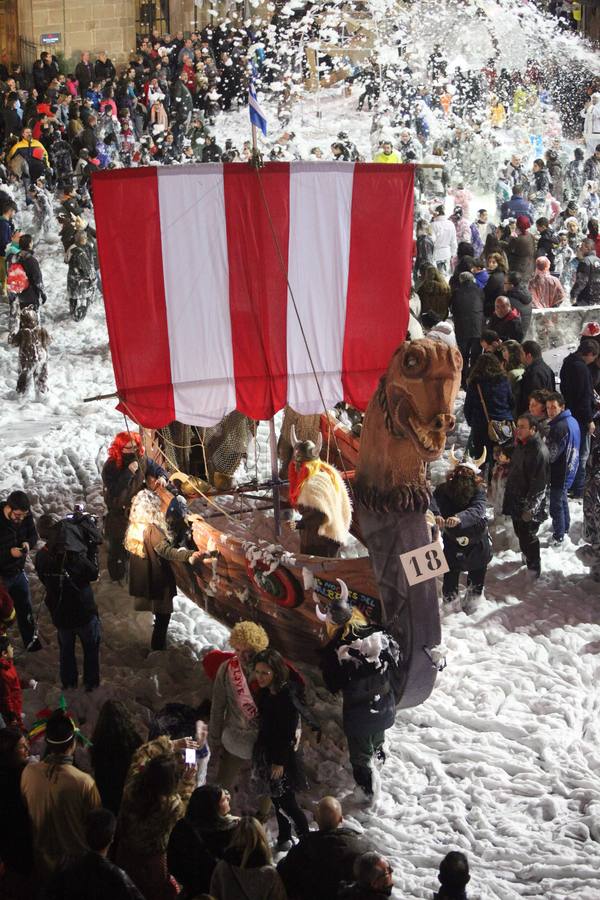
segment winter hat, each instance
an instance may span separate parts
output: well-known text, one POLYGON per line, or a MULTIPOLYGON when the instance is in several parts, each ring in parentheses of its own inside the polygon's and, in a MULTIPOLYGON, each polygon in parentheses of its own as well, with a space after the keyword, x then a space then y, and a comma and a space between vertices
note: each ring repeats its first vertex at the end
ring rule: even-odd
POLYGON ((528 217, 523 215, 519 215, 516 220, 517 228, 524 234, 530 227, 530 221, 528 217))
POLYGON ((426 336, 428 339, 441 341, 445 343, 450 347, 456 347, 457 345, 454 329, 451 323, 444 321, 440 321, 428 332, 426 336))
POLYGON ((583 338, 596 338, 600 336, 600 323, 592 321, 585 324, 582 331, 580 336, 583 338))

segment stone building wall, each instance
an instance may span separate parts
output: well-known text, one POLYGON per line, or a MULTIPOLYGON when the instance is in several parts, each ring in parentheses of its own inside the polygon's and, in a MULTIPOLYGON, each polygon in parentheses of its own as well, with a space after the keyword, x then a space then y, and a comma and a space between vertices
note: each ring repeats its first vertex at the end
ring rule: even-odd
POLYGON ((19 29, 21 36, 35 43, 42 51, 41 34, 53 32, 61 33, 61 40, 50 49, 63 53, 67 62, 76 63, 82 50, 90 50, 92 54, 104 48, 115 62, 124 62, 135 47, 135 0, 19 0, 19 29))

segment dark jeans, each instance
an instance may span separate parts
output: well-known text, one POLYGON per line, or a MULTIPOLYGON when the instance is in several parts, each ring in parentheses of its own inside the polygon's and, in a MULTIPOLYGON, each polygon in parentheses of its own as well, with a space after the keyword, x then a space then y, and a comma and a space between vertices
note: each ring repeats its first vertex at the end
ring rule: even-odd
POLYGON ((356 783, 368 793, 372 793, 373 789, 372 782, 372 759, 383 746, 385 738, 385 731, 383 730, 366 735, 354 735, 346 734, 351 765, 356 783))
POLYGON ((2 582, 13 600, 20 634, 26 649, 33 640, 35 636, 35 632, 29 584, 27 576, 23 570, 16 575, 10 577, 2 576, 2 582))
POLYGON ((458 344, 463 360, 463 365, 461 377, 461 387, 466 388, 468 374, 474 363, 481 353, 481 346, 479 338, 472 338, 458 344))
POLYGON ((295 795, 292 791, 287 791, 279 797, 272 797, 271 800, 275 809, 278 826, 278 841, 283 842, 291 840, 292 835, 291 824, 293 821, 298 837, 309 832, 308 821, 304 813, 298 805, 295 795))
POLYGON ((128 523, 128 518, 125 510, 109 510, 105 518, 105 541, 107 548, 107 567, 112 581, 122 580, 126 572, 128 554, 124 547, 123 543, 128 523))
POLYGON ((166 640, 167 632, 170 620, 171 614, 160 614, 156 613, 154 619, 153 631, 151 638, 151 650, 162 650, 166 649, 166 640))
POLYGON ((518 539, 521 552, 524 554, 528 569, 540 568, 540 543, 537 534, 539 527, 539 523, 535 522, 524 522, 522 519, 512 519, 515 533, 518 539))
POLYGON ((591 438, 585 425, 579 422, 581 431, 581 439, 579 457, 579 463, 577 473, 571 489, 573 495, 581 497, 583 493, 585 478, 585 471, 587 462, 590 452, 590 446, 591 438))
POLYGON ((570 516, 566 488, 557 487, 559 488, 550 487, 550 499, 549 510, 553 525, 553 538, 561 539, 569 532, 570 526, 570 516))
MULTIPOLYGON (((475 594, 482 595, 487 569, 487 565, 481 568, 467 572, 467 588, 472 588, 475 594)), ((448 597, 449 595, 458 593, 458 589, 461 571, 459 570, 451 570, 443 575, 443 593, 444 597, 448 597)))
POLYGON ((83 683, 88 688, 97 687, 100 683, 99 660, 99 649, 101 637, 101 629, 99 617, 96 615, 86 624, 78 627, 57 629, 59 645, 60 675, 62 685, 66 687, 76 687, 78 683, 78 671, 75 653, 75 642, 77 637, 81 640, 83 651, 83 683))

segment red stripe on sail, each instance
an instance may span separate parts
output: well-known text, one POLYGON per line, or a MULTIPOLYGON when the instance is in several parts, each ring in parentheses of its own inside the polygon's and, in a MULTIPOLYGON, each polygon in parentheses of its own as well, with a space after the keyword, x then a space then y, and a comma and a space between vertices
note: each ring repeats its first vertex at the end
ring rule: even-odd
POLYGON ((119 407, 141 425, 148 427, 161 427, 174 420, 174 407, 161 247, 162 247, 157 174, 157 168, 140 168, 93 175, 93 193, 100 265, 108 331, 117 391, 124 402, 119 407))
POLYGON ((342 380, 345 401, 361 410, 365 409, 395 350, 405 339, 408 325, 413 233, 414 167, 408 165, 356 164, 354 171, 350 249, 342 380))
POLYGON ((270 164, 261 170, 233 163, 224 165, 224 185, 229 267, 229 287, 232 340, 236 386, 237 409, 254 419, 269 419, 286 404, 287 389, 287 364, 286 341, 288 243, 289 229, 289 164, 270 164))

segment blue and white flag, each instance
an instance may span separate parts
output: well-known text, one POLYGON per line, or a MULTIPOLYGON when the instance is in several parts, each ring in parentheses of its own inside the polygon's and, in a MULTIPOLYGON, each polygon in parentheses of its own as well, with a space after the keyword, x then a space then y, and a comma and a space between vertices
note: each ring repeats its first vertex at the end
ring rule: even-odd
POLYGON ((267 120, 265 114, 262 110, 257 100, 255 88, 253 82, 250 82, 249 87, 249 94, 248 98, 249 106, 249 115, 251 124, 259 128, 265 137, 267 134, 267 120))

